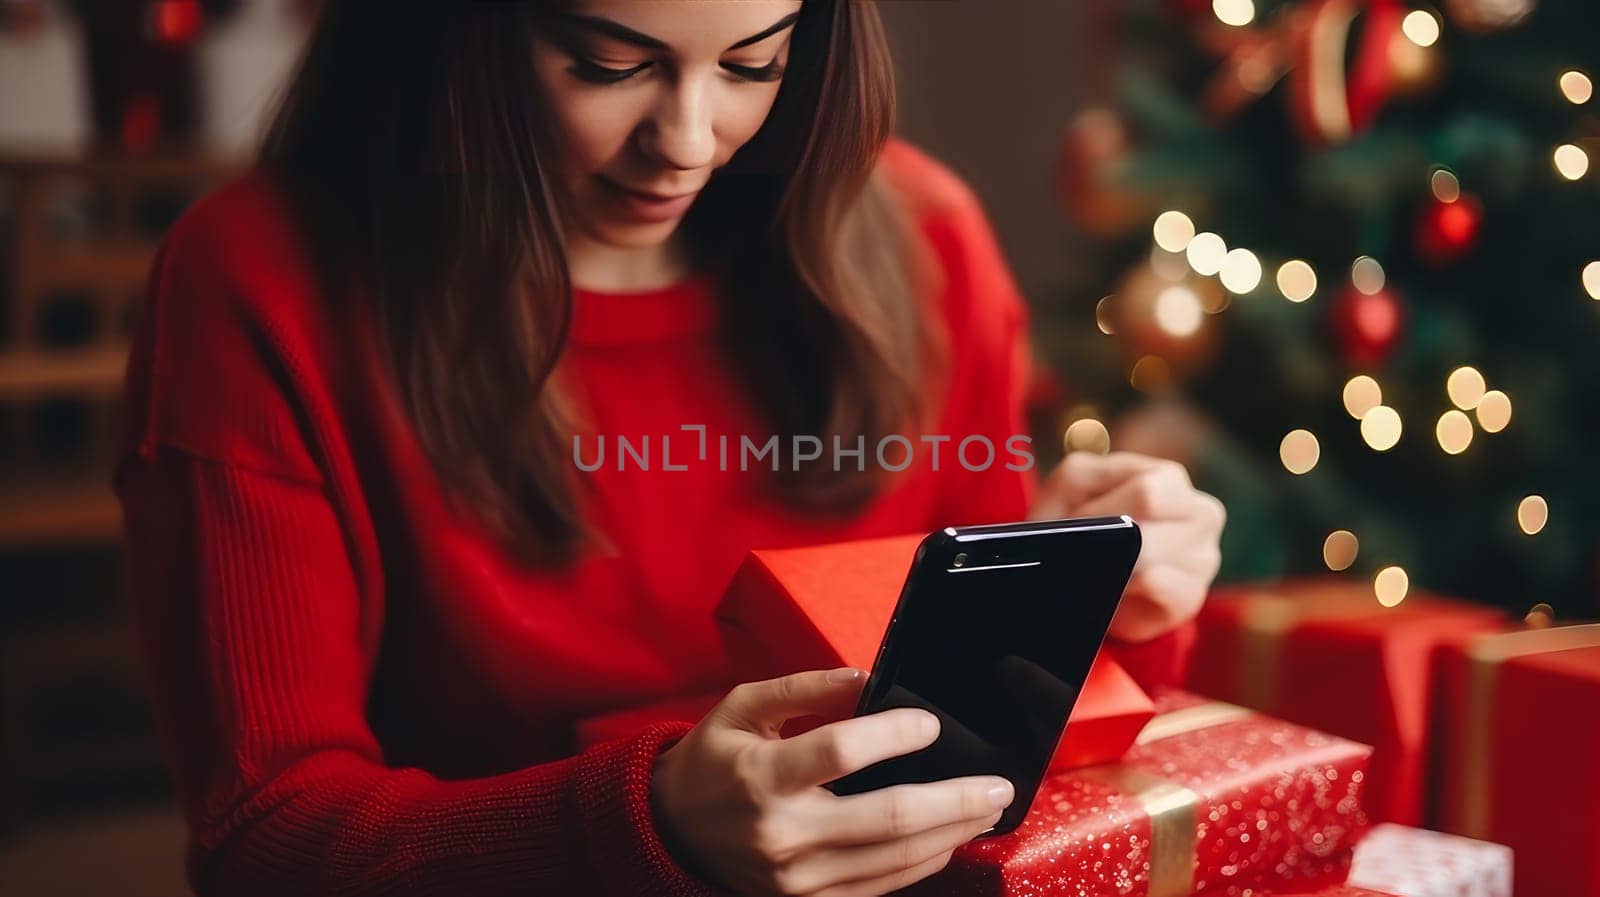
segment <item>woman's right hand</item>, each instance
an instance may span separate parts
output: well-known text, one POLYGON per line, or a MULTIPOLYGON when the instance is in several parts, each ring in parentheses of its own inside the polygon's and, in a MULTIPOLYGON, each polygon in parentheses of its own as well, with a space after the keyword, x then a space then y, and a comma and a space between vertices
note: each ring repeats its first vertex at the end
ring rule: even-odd
POLYGON ((903 784, 847 796, 836 796, 822 785, 878 761, 928 747, 939 733, 937 716, 909 706, 849 719, 867 677, 860 669, 814 670, 737 686, 693 728, 656 760, 651 788, 653 809, 664 840, 700 874, 740 894, 830 897, 869 897, 904 887, 944 868, 956 848, 995 825, 1015 794, 1010 782, 998 776, 969 776, 928 783, 903 784), (784 739, 779 730, 787 719, 810 715, 836 720, 784 739))

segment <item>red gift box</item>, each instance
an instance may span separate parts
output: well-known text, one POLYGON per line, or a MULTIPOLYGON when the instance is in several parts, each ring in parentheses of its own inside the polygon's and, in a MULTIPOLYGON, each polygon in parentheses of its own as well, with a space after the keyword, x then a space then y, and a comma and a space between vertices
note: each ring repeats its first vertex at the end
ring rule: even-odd
POLYGON ((1430 663, 1434 647, 1451 637, 1504 630, 1507 619, 1498 610, 1412 591, 1399 606, 1379 605, 1368 583, 1332 576, 1316 576, 1217 588, 1199 616, 1199 637, 1186 686, 1197 692, 1375 746, 1365 804, 1373 820, 1412 825, 1423 822, 1430 732, 1430 663))
POLYGON ((1369 747, 1229 705, 1175 690, 1162 690, 1155 699, 1158 712, 1120 763, 1069 770, 1045 779, 1022 825, 1009 834, 962 844, 944 869, 912 886, 908 894, 942 897, 1077 895, 1081 897, 1184 897, 1191 894, 1242 894, 1267 887, 1302 890, 1344 882, 1355 845, 1369 825, 1360 802, 1369 747))
MULTIPOLYGON (((1342 884, 1307 892, 1302 891, 1288 892, 1257 890, 1250 892, 1251 897, 1276 897, 1276 895, 1293 893, 1301 897, 1402 897, 1404 896, 1354 885, 1342 884)), ((1226 897, 1238 897, 1243 891, 1226 890, 1220 893, 1226 897)))
MULTIPOLYGON (((925 533, 812 546, 752 551, 735 574, 716 612, 734 670, 744 680, 760 680, 798 671, 848 666, 871 670, 917 548, 925 533)), ((1152 702, 1126 672, 1102 652, 1090 670, 1049 767, 1051 771, 1115 760, 1128 748, 1155 712, 1152 702)))
POLYGON ((1600 895, 1600 705, 1600 623, 1518 631, 1461 639, 1437 651, 1439 755, 1435 787, 1437 827, 1444 831, 1504 844, 1516 852, 1515 893, 1530 895, 1600 895))

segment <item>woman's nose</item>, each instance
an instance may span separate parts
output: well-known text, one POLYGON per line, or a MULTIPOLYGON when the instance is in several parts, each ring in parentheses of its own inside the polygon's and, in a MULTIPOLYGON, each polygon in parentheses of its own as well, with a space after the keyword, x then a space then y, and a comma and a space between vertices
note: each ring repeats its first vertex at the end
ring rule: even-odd
POLYGON ((662 96, 657 109, 645 127, 642 142, 645 150, 663 164, 683 170, 710 167, 714 161, 716 145, 712 97, 715 87, 712 76, 702 77, 680 77, 662 96))

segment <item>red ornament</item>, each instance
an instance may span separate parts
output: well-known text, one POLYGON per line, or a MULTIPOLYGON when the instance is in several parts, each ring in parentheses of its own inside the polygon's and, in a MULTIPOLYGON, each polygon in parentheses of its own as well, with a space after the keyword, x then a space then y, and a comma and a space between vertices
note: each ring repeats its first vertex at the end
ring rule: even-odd
POLYGON ((199 0, 156 0, 145 8, 147 33, 155 42, 173 45, 183 45, 192 42, 199 32, 202 21, 202 11, 199 0))
POLYGON ((1405 311, 1399 296, 1386 286, 1373 293, 1364 293, 1348 284, 1330 306, 1329 326, 1342 357, 1350 367, 1369 367, 1383 364, 1397 346, 1405 325, 1405 311))
POLYGON ((1315 145, 1340 143, 1367 128, 1396 89, 1396 74, 1390 46, 1399 33, 1404 11, 1396 0, 1316 0, 1299 24, 1290 83, 1290 101, 1296 124, 1307 141, 1315 145), (1359 29, 1354 27, 1358 16, 1364 18, 1359 29))
POLYGON ((1470 253, 1477 243, 1484 215, 1482 204, 1476 197, 1462 192, 1454 201, 1444 202, 1431 195, 1424 205, 1418 220, 1414 236, 1417 255, 1431 265, 1442 266, 1455 262, 1470 253))
POLYGON ((1078 114, 1068 126, 1061 139, 1057 185, 1063 209, 1086 233, 1103 238, 1117 238, 1147 224, 1155 215, 1156 198, 1133 191, 1122 182, 1133 153, 1133 138, 1124 120, 1117 112, 1105 107, 1091 107, 1078 114))

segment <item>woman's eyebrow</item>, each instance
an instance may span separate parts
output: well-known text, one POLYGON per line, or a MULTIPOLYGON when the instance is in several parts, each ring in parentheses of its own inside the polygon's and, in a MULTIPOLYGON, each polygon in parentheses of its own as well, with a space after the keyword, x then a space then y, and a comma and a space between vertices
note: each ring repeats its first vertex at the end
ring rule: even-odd
MULTIPOLYGON (((571 27, 586 29, 620 41, 653 50, 667 50, 667 45, 659 39, 643 34, 614 21, 603 17, 564 12, 559 14, 561 19, 571 27)), ((788 15, 759 32, 734 43, 728 49, 735 49, 756 43, 790 26, 797 20, 799 13, 795 12, 788 15)))

